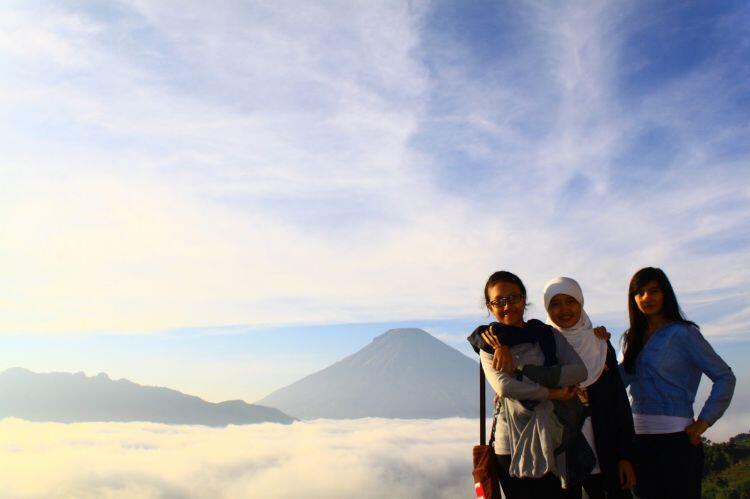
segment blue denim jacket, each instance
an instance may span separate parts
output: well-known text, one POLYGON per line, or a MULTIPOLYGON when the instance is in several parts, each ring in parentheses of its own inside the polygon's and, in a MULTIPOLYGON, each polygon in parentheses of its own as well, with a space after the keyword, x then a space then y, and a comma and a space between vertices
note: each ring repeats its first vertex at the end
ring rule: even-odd
POLYGON ((693 405, 701 376, 704 372, 713 382, 711 393, 698 417, 712 425, 720 418, 729 405, 733 395, 736 379, 731 369, 713 349, 696 327, 688 324, 674 322, 665 325, 654 331, 636 360, 635 374, 625 372, 623 364, 619 366, 623 381, 629 391, 632 413, 676 416, 693 418, 693 405))

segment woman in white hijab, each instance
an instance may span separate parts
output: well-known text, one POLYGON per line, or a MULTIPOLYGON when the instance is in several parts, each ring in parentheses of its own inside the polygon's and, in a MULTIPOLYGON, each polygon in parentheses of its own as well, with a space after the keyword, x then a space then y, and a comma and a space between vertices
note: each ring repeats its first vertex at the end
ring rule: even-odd
POLYGON ((582 431, 597 457, 597 462, 589 477, 579 484, 569 484, 566 494, 571 498, 581 498, 583 487, 591 499, 631 497, 629 489, 635 484, 635 477, 632 462, 633 425, 630 407, 622 380, 621 380, 613 347, 607 340, 594 333, 591 321, 583 308, 584 300, 581 288, 575 280, 565 277, 558 277, 548 282, 544 291, 544 302, 548 314, 547 322, 565 337, 586 365, 588 376, 586 380, 579 384, 579 396, 591 415, 584 420, 582 431))

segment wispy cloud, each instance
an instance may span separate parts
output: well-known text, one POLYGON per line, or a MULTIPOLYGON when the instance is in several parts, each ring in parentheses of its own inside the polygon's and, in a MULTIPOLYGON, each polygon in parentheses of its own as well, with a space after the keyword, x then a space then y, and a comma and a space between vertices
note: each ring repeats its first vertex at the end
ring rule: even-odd
MULTIPOLYGON (((696 24, 670 28, 675 16, 689 9, 650 9, 650 5, 576 2, 561 5, 529 4, 526 9, 510 9, 515 31, 510 56, 490 36, 471 41, 460 53, 498 51, 482 71, 477 71, 472 58, 438 57, 449 77, 438 85, 439 101, 460 105, 438 107, 437 114, 456 124, 425 130, 421 143, 430 148, 437 137, 457 137, 448 147, 459 150, 467 144, 472 148, 463 156, 447 158, 437 182, 445 195, 457 195, 474 204, 478 218, 491 235, 484 238, 487 247, 497 252, 496 266, 522 270, 529 278, 532 297, 539 297, 542 284, 553 275, 573 275, 583 282, 590 308, 599 313, 624 312, 626 283, 635 269, 647 265, 663 266, 674 280, 679 293, 714 292, 714 303, 728 286, 748 297, 747 275, 740 261, 747 258, 748 190, 747 152, 742 146, 747 120, 747 81, 730 77, 736 68, 743 72, 749 55, 746 44, 737 45, 746 29, 738 24, 748 17, 748 9, 714 14, 696 24), (674 31, 688 31, 686 37, 706 44, 711 55, 689 69, 672 68, 671 78, 653 76, 691 47, 676 42, 666 61, 647 61, 652 53, 663 48, 640 43, 653 31, 675 39, 674 31), (462 175, 469 177, 468 194, 451 180, 462 175), (471 156, 468 165, 480 174, 465 173, 464 157, 471 156), (507 222, 501 227, 493 224, 499 217, 507 222), (713 32, 721 32, 716 43, 713 32), (671 143, 659 138, 661 132, 671 143)), ((502 6, 481 14, 500 27, 509 14, 502 6)), ((461 35, 446 29, 441 43, 452 47, 461 42, 461 35)), ((711 323, 718 316, 701 317, 711 323)), ((689 297, 684 308, 693 310, 689 297)))
POLYGON ((3 13, 0 59, 6 77, 0 85, 4 191, 0 194, 0 255, 7 270, 0 285, 1 332, 152 331, 173 327, 302 322, 322 323, 443 318, 475 314, 483 280, 496 268, 514 269, 526 280, 535 302, 546 279, 563 273, 583 283, 590 313, 624 313, 624 289, 632 272, 642 265, 663 265, 685 296, 684 309, 691 312, 691 296, 734 288, 739 310, 712 310, 702 319, 709 334, 732 334, 747 329, 749 194, 748 189, 747 106, 747 7, 719 7, 697 21, 689 7, 666 9, 647 4, 578 2, 554 5, 531 2, 468 6, 428 2, 223 4, 219 7, 138 1, 103 5, 9 4, 3 13), (695 64, 682 63, 684 49, 697 53, 695 64))

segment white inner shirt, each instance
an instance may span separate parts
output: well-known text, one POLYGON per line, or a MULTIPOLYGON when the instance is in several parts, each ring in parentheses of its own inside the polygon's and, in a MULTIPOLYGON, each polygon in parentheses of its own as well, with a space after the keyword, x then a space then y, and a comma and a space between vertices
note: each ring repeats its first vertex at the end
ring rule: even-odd
POLYGON ((633 413, 634 430, 636 434, 660 434, 675 433, 684 431, 687 426, 693 423, 692 418, 665 415, 643 414, 633 413))

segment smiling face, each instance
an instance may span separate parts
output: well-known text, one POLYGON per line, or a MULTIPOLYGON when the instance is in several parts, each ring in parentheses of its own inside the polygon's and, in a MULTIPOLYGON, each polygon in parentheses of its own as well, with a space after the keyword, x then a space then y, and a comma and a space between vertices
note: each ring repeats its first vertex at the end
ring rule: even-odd
POLYGON ((516 283, 500 282, 488 288, 487 291, 489 302, 488 307, 493 316, 502 324, 512 326, 522 327, 524 323, 523 317, 525 306, 525 298, 521 290, 516 283), (502 301, 502 305, 498 304, 502 301))
POLYGON ((582 306, 576 299, 569 295, 565 294, 556 294, 550 301, 548 311, 551 320, 559 327, 564 329, 573 327, 579 321, 581 316, 582 306))
POLYGON ((648 318, 657 318, 661 316, 663 312, 664 295, 662 290, 657 281, 653 280, 646 283, 634 296, 635 303, 640 311, 642 313, 648 318))

